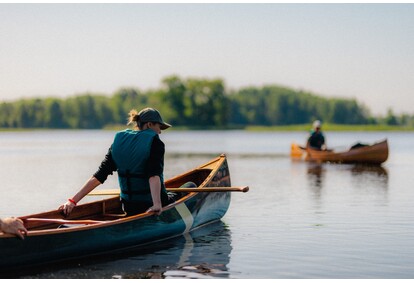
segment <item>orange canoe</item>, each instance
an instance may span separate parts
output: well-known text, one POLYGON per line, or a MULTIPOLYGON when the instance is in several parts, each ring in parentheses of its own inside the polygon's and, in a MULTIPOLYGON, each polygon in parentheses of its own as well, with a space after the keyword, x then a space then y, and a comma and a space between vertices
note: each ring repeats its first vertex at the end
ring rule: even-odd
POLYGON ((387 160, 389 152, 387 139, 382 141, 371 145, 366 145, 350 149, 346 151, 338 152, 331 150, 316 150, 309 148, 304 148, 294 143, 291 146, 291 158, 296 159, 314 162, 323 162, 365 164, 375 164, 379 165, 387 160))

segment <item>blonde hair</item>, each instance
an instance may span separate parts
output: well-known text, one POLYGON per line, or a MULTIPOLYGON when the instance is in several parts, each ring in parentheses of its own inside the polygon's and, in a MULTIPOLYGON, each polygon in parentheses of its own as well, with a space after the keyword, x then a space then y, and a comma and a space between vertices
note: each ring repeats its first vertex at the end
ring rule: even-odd
POLYGON ((128 121, 127 125, 129 125, 133 124, 135 129, 140 129, 142 125, 140 125, 140 117, 137 111, 138 110, 132 109, 128 114, 128 121))

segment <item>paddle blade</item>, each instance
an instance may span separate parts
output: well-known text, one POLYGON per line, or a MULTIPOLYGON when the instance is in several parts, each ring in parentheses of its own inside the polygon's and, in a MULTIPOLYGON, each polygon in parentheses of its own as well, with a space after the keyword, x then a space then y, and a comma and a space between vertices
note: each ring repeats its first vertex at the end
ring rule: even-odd
POLYGON ((293 143, 291 145, 291 153, 290 151, 291 158, 298 158, 298 159, 302 157, 303 152, 302 148, 297 144, 293 143))

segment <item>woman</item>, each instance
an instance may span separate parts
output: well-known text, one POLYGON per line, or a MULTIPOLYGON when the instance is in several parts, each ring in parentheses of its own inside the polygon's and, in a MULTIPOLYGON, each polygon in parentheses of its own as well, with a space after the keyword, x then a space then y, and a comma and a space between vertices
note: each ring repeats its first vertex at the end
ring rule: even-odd
POLYGON ((86 195, 106 180, 108 175, 112 175, 114 171, 118 171, 119 182, 121 190, 120 196, 124 211, 128 215, 133 215, 147 211, 151 211, 159 215, 162 211, 162 207, 174 201, 172 197, 168 195, 164 185, 163 172, 165 147, 163 142, 158 138, 162 131, 172 126, 164 122, 160 114, 156 109, 150 108, 146 108, 137 113, 136 109, 129 112, 128 125, 135 124, 134 130, 126 130, 118 132, 115 136, 114 141, 96 173, 89 179, 75 196, 59 207, 66 216, 69 215, 78 202, 86 195))

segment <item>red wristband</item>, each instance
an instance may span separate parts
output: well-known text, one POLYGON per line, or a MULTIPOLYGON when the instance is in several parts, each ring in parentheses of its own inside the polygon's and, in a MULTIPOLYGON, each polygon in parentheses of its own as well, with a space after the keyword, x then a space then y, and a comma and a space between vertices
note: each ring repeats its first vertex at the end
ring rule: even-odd
POLYGON ((72 203, 76 206, 78 204, 72 199, 68 199, 68 201, 72 203))

